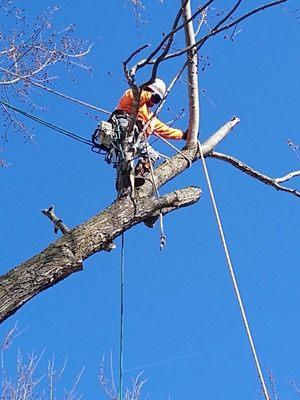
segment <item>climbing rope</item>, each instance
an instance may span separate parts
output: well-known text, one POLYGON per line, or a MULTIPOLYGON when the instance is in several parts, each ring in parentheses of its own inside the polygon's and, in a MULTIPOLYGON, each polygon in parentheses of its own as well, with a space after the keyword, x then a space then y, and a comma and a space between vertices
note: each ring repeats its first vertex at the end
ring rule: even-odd
POLYGON ((179 154, 183 156, 187 161, 190 168, 192 165, 192 161, 180 150, 166 139, 160 136, 154 132, 153 131, 153 135, 154 135, 159 139, 161 140, 170 147, 174 150, 179 154))
POLYGON ((122 400, 123 384, 123 367, 124 345, 124 290, 125 268, 125 236, 123 231, 121 238, 121 250, 120 273, 120 326, 119 349, 119 391, 118 400, 122 400))
POLYGON ((262 371, 252 335, 251 332, 246 313, 238 285, 233 266, 229 252, 228 247, 219 213, 212 186, 206 163, 203 153, 202 147, 200 142, 198 140, 198 146, 206 179, 217 223, 228 266, 230 274, 239 306, 250 346, 254 360, 258 375, 263 391, 264 396, 266 400, 271 400, 267 390, 267 388, 262 371))
MULTIPOLYGON (((202 146, 198 140, 198 146, 208 187, 219 231, 227 262, 230 274, 232 281, 242 317, 250 347, 254 360, 255 366, 257 370, 258 375, 263 391, 264 396, 266 400, 270 400, 270 398, 262 371, 250 327, 238 285, 233 266, 230 256, 227 243, 224 232, 220 216, 216 202, 208 170, 205 159, 203 153, 202 146)), ((157 135, 157 137, 161 139, 170 147, 176 150, 180 154, 184 156, 188 161, 191 167, 191 160, 189 159, 179 150, 166 139, 162 138, 157 135)), ((153 169, 152 167, 152 179, 155 185, 153 169)), ((155 186, 157 193, 159 192, 155 186)), ((151 168, 152 166, 150 162, 151 168)))

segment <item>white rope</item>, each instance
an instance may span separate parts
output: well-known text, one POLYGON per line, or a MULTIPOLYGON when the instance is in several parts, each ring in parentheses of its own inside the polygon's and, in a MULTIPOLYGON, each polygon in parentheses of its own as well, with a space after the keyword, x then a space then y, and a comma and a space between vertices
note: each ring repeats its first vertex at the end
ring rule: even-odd
POLYGON ((160 139, 161 140, 174 150, 179 154, 181 154, 188 162, 190 168, 192 165, 192 161, 180 150, 175 146, 172 144, 166 139, 160 136, 154 132, 153 131, 153 135, 160 139))
POLYGON ((198 140, 198 145, 201 158, 206 179, 217 223, 223 246, 225 253, 228 266, 230 274, 242 316, 247 335, 257 371, 258 372, 258 376, 262 386, 264 396, 266 400, 271 400, 267 390, 267 387, 263 375, 259 360, 250 328, 240 292, 234 270, 231 260, 227 244, 222 225, 213 190, 206 163, 203 153, 202 146, 198 140))
MULTIPOLYGON (((263 375, 259 360, 250 328, 245 310, 238 285, 233 266, 231 260, 226 240, 221 221, 212 186, 203 152, 202 147, 198 140, 198 146, 208 187, 219 231, 227 262, 230 274, 242 316, 242 317, 253 356, 255 364, 261 384, 263 390, 264 396, 266 400, 271 400, 267 390, 267 387, 263 375)), ((157 135, 155 135, 164 141, 168 145, 186 158, 186 156, 166 139, 160 137, 157 135)), ((189 163, 189 166, 191 166, 191 160, 188 159, 189 163)))

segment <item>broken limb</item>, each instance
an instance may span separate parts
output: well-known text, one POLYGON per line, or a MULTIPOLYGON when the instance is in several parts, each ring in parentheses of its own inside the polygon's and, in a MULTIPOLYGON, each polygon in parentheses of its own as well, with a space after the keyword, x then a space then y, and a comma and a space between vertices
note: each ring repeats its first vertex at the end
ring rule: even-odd
POLYGON ((292 194, 300 198, 300 192, 295 189, 288 188, 283 186, 279 185, 279 183, 286 181, 296 176, 300 176, 300 171, 295 171, 288 174, 280 178, 272 178, 255 170, 246 164, 239 160, 231 156, 217 152, 210 152, 209 157, 218 159, 229 163, 243 172, 262 182, 267 185, 274 187, 277 190, 287 192, 292 194))

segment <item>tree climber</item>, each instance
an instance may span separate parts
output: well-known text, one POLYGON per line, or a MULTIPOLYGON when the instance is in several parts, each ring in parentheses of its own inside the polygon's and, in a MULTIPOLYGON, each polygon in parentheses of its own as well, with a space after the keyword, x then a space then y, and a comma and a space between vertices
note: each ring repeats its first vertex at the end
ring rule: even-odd
POLYGON ((143 185, 145 180, 144 176, 151 171, 150 166, 154 164, 159 158, 159 153, 148 143, 147 138, 154 132, 159 136, 168 139, 178 140, 182 139, 186 140, 187 133, 175 128, 170 127, 159 120, 149 109, 159 103, 164 97, 166 93, 166 84, 160 79, 155 79, 154 83, 150 84, 146 89, 141 91, 139 98, 139 104, 135 107, 137 100, 132 89, 130 89, 125 92, 119 101, 117 106, 108 121, 101 121, 93 135, 92 139, 96 149, 99 149, 106 154, 106 160, 109 164, 113 163, 117 170, 117 178, 116 187, 119 195, 127 194, 129 189, 143 185), (134 168, 134 160, 139 159, 136 168, 134 168))
MULTIPOLYGON (((146 141, 153 131, 159 136, 164 138, 177 140, 186 139, 186 132, 170 127, 162 122, 152 114, 150 108, 159 103, 164 97, 166 93, 166 85, 163 80, 157 78, 156 80, 140 93, 139 105, 133 133, 133 158, 140 158, 135 169, 135 186, 141 186, 144 182, 144 175, 150 172, 150 161, 153 165, 159 158, 159 153, 146 141)), ((127 130, 133 117, 132 115, 134 108, 134 96, 133 92, 130 88, 123 95, 119 101, 116 109, 113 114, 117 119, 119 124, 123 130, 127 130)))

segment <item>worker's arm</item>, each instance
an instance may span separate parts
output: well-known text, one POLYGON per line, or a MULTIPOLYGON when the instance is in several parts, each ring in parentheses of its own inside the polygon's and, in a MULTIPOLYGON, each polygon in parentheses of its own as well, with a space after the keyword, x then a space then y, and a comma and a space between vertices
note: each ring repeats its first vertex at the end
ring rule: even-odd
POLYGON ((156 134, 166 139, 173 139, 178 140, 183 139, 184 133, 179 129, 172 128, 160 121, 161 120, 156 119, 155 122, 154 129, 153 129, 156 134))

